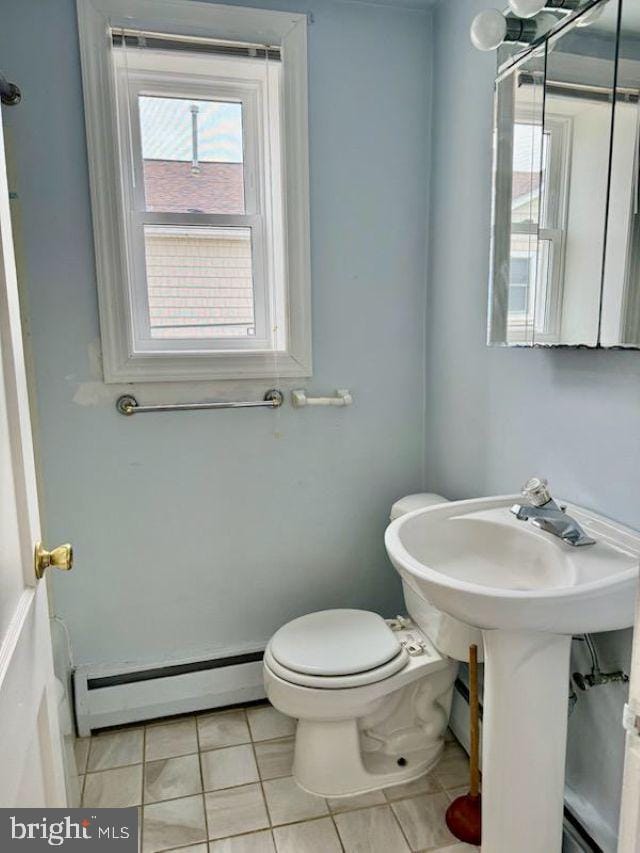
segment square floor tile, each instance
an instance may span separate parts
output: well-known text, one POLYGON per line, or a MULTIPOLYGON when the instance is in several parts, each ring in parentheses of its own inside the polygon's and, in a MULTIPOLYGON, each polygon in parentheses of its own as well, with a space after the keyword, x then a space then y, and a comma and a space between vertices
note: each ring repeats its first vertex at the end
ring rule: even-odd
POLYGON ((77 772, 80 775, 84 774, 86 770, 88 756, 91 739, 89 736, 85 738, 76 738, 74 745, 74 750, 77 772))
POLYGON ((448 830, 445 820, 445 813, 449 805, 449 800, 445 793, 423 795, 415 798, 392 803, 392 808, 410 845, 412 851, 416 851, 449 845, 456 842, 455 837, 448 830))
POLYGON ((348 811, 370 807, 377 805, 385 804, 385 797, 381 791, 373 791, 364 794, 345 797, 333 798, 328 798, 327 802, 332 813, 340 813, 348 811))
POLYGON ((145 760, 150 761, 158 759, 174 757, 198 752, 195 717, 180 721, 166 724, 155 725, 147 727, 145 737, 145 760))
POLYGON ((383 791, 388 801, 392 801, 409 798, 425 793, 433 793, 440 792, 442 789, 433 772, 422 776, 415 780, 395 786, 387 788, 383 791))
POLYGON ((294 755, 295 741, 292 737, 287 739, 259 742, 255 744, 255 753, 261 779, 266 780, 291 775, 294 755))
POLYGON ((321 819, 274 828, 274 835, 278 853, 341 853, 341 847, 333 821, 329 817, 321 819))
POLYGON ((87 765, 88 771, 102 770, 140 763, 142 759, 143 741, 143 729, 135 729, 95 735, 91 739, 87 765))
MULTIPOLYGON (((179 848, 179 853, 208 853, 208 844, 204 843, 205 844, 197 844, 179 848)), ((168 853, 174 853, 174 851, 168 851, 168 853)))
POLYGON ((334 819, 338 829, 339 835, 346 853, 409 853, 409 848, 391 811, 391 807, 387 805, 336 815, 334 819))
POLYGON ((196 844, 206 840, 205 817, 202 795, 198 795, 145 806, 143 812, 143 853, 152 853, 177 847, 196 844))
POLYGON ((202 768, 202 773, 205 791, 212 791, 255 782, 259 779, 258 773, 252 746, 249 744, 202 752, 200 756, 202 768))
POLYGON ((438 782, 446 789, 458 787, 469 783, 469 760, 467 754, 459 744, 455 743, 447 743, 441 759, 434 769, 433 773, 438 782))
POLYGON ((248 743, 251 739, 246 716, 243 710, 224 712, 198 717, 197 724, 200 750, 205 750, 248 743))
POLYGON ((265 781, 263 786, 272 825, 281 824, 323 816, 328 814, 328 808, 325 799, 308 793, 298 786, 292 776, 284 778, 265 781))
POLYGON ((144 803, 150 803, 193 795, 202 792, 200 768, 198 754, 190 755, 150 762, 144 765, 144 803))
POLYGON ((83 806, 101 808, 123 808, 139 805, 142 801, 142 764, 130 766, 86 774, 83 797, 83 806))
POLYGON ((247 786, 236 787, 205 794, 205 803, 210 839, 219 839, 234 835, 250 832, 268 827, 269 822, 260 784, 252 784, 247 786))
POLYGON ((286 716, 282 714, 270 705, 266 706, 261 706, 247 709, 247 715, 252 737, 254 741, 268 740, 290 736, 295 733, 296 721, 292 718, 286 716))
POLYGON ((210 842, 210 853, 275 853, 275 848, 270 829, 246 835, 240 835, 220 840, 210 842))
POLYGON ((429 853, 480 853, 481 848, 464 843, 455 843, 453 845, 430 850, 429 853))

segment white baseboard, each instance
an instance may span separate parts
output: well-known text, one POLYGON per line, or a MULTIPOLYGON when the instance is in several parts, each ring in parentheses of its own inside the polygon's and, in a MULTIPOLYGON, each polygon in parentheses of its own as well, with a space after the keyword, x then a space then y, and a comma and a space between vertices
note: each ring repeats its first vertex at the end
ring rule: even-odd
POLYGON ((78 736, 89 736, 96 729, 168 716, 216 708, 263 699, 265 695, 263 683, 262 670, 261 649, 245 649, 215 657, 208 657, 176 663, 142 667, 124 666, 78 666, 74 673, 74 701, 78 736))

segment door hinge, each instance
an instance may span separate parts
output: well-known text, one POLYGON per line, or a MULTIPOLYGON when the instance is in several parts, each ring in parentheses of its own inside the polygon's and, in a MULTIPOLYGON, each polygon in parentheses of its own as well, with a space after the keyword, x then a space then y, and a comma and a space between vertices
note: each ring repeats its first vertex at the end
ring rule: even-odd
POLYGON ((622 723, 624 730, 640 738, 640 714, 633 703, 625 703, 623 710, 622 723))

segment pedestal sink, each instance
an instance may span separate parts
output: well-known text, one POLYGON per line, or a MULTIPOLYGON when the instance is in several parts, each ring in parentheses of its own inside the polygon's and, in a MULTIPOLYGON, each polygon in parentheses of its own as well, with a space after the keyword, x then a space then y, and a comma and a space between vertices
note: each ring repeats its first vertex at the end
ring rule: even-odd
POLYGON ((640 534, 571 504, 566 510, 597 543, 577 548, 513 515, 509 509, 521 496, 503 496, 448 503, 410 513, 394 521, 386 530, 385 543, 390 559, 407 584, 442 611, 483 631, 485 663, 483 737, 483 853, 557 853, 561 852, 571 635, 632 627, 633 623, 640 550, 640 534))

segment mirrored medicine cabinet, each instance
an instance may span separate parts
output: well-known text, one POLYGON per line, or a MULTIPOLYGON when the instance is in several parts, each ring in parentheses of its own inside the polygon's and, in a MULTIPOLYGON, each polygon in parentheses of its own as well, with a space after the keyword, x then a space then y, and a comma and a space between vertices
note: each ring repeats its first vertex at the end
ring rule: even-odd
POLYGON ((539 43, 502 66, 497 78, 495 99, 492 245, 488 343, 519 346, 572 346, 640 348, 640 183, 638 179, 640 138, 640 4, 637 0, 600 0, 568 20, 562 21, 539 43))

